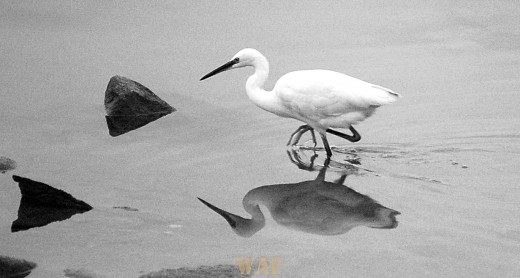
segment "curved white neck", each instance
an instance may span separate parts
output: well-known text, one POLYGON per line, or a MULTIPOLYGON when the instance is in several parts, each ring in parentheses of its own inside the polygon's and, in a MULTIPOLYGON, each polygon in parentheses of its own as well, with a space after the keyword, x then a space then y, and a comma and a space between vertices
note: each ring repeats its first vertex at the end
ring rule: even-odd
POLYGON ((254 104, 263 109, 272 113, 276 113, 277 109, 277 100, 275 97, 273 92, 264 90, 263 87, 266 80, 269 74, 269 65, 267 60, 264 56, 260 58, 255 60, 253 66, 255 70, 254 74, 248 77, 246 84, 246 91, 249 98, 254 104))

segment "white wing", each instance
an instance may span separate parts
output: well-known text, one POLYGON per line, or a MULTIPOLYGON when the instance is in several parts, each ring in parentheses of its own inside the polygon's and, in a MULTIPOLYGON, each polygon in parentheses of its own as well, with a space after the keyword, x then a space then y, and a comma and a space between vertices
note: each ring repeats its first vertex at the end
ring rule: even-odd
MULTIPOLYGON (((397 99, 400 95, 390 90, 337 72, 324 70, 308 70, 288 73, 280 78, 273 89, 282 105, 296 117, 301 119, 304 118, 315 122, 332 121, 338 121, 337 125, 343 126, 360 121, 371 115, 375 110, 379 106, 391 103, 397 99)), ((337 124, 328 123, 329 127, 337 124)))

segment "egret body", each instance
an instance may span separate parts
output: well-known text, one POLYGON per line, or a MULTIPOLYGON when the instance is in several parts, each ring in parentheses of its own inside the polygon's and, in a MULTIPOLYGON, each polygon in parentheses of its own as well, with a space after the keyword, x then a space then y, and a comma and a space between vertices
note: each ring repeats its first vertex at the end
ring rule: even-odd
POLYGON ((314 130, 320 134, 328 156, 332 155, 326 136, 326 131, 355 143, 361 139, 360 135, 352 126, 372 115, 377 107, 394 102, 400 95, 388 89, 337 72, 326 70, 306 70, 290 72, 282 76, 276 83, 272 91, 266 91, 262 88, 269 74, 269 65, 267 59, 258 50, 247 48, 240 51, 229 61, 201 78, 203 80, 226 70, 251 66, 256 70, 246 81, 246 92, 251 101, 259 107, 278 116, 297 119, 307 124, 295 130, 288 143, 295 146, 304 132, 311 131, 314 139, 314 130), (330 128, 349 128, 353 134, 349 135, 337 131, 330 128))

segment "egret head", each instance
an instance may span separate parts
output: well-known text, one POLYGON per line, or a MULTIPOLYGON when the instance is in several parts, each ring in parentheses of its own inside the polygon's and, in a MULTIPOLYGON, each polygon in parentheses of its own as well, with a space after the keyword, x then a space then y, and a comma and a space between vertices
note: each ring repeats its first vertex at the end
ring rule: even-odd
POLYGON ((240 216, 230 213, 219 208, 215 206, 200 198, 198 198, 201 202, 220 215, 225 219, 236 234, 243 237, 250 237, 260 230, 265 226, 265 219, 257 204, 255 207, 252 212, 252 219, 246 219, 240 216))
POLYGON ((232 69, 244 67, 249 66, 256 66, 260 60, 266 60, 264 56, 258 51, 254 49, 250 48, 246 48, 241 50, 235 55, 234 55, 232 59, 221 66, 210 72, 204 76, 200 79, 201 81, 219 73, 232 69))

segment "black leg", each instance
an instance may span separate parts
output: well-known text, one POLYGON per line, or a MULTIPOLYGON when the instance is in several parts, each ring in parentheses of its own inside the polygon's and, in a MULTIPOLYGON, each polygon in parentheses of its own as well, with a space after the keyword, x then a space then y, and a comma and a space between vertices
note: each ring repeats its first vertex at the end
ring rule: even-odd
POLYGON ((354 135, 348 135, 331 129, 327 129, 326 132, 330 133, 337 136, 345 139, 351 142, 358 142, 361 138, 360 134, 351 126, 349 128, 353 134, 354 135))
POLYGON ((331 150, 325 133, 320 133, 320 135, 322 139, 325 149, 327 153, 327 157, 331 157, 332 156, 332 152, 331 150))
POLYGON ((309 130, 310 126, 306 125, 303 125, 299 127, 292 133, 288 142, 287 145, 292 145, 292 146, 296 145, 299 141, 301 137, 305 132, 309 130))
POLYGON ((316 141, 315 136, 314 129, 308 125, 302 125, 294 131, 291 135, 289 140, 287 144, 287 146, 292 145, 290 146, 295 146, 299 141, 303 134, 308 131, 311 131, 312 139, 315 147, 316 145, 316 141))
POLYGON ((311 131, 312 139, 314 144, 314 148, 316 147, 317 143, 315 135, 314 129, 311 128, 310 131, 311 131))
POLYGON ((290 135, 289 141, 287 142, 287 146, 291 145, 295 145, 295 143, 293 143, 293 140, 296 135, 297 134, 303 129, 307 126, 305 125, 303 125, 299 127, 290 135))
POLYGON ((296 165, 299 169, 310 171, 314 171, 315 170, 314 166, 314 162, 315 160, 318 156, 314 150, 314 154, 310 157, 310 164, 303 161, 298 153, 298 152, 293 149, 291 152, 287 151, 287 153, 292 163, 296 165))

